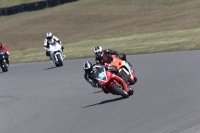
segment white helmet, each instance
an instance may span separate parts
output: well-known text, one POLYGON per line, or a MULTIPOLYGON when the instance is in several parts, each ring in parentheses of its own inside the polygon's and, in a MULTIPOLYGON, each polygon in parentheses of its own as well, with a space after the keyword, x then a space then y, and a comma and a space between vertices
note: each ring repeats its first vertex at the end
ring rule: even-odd
POLYGON ((53 35, 51 32, 47 32, 49 33, 46 33, 46 37, 48 40, 52 39, 53 35))
POLYGON ((101 46, 96 46, 94 49, 94 51, 95 55, 99 58, 103 57, 103 53, 104 55, 103 50, 101 46))

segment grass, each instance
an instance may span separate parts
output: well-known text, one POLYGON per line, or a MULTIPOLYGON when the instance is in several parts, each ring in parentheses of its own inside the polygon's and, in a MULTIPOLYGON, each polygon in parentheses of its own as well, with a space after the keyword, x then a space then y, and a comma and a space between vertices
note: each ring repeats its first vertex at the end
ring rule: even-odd
POLYGON ((199 39, 200 31, 200 14, 197 13, 200 12, 200 1, 196 0, 164 0, 122 0, 108 0, 104 1, 100 0, 79 0, 79 1, 62 5, 52 8, 48 8, 43 10, 31 12, 27 12, 10 16, 0 17, 0 33, 1 31, 0 41, 4 43, 9 47, 11 55, 11 63, 17 63, 49 60, 46 56, 43 47, 43 43, 46 32, 50 31, 61 39, 62 43, 65 47, 64 51, 67 59, 94 57, 93 50, 94 46, 101 45, 104 49, 108 48, 129 54, 140 54, 162 52, 186 50, 193 50, 200 49, 199 39))

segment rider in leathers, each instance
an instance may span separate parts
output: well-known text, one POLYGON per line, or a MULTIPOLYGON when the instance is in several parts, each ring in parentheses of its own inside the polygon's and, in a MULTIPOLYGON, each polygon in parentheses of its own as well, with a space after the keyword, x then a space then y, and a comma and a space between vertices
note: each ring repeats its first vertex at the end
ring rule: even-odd
MULTIPOLYGON (((54 42, 57 42, 61 45, 62 53, 64 48, 61 44, 61 41, 55 36, 50 32, 48 32, 47 34, 46 32, 46 37, 44 41, 44 48, 46 51, 46 56, 50 56, 49 47, 50 44, 54 42)), ((63 56, 65 56, 64 53, 63 56)))
POLYGON ((6 51, 6 59, 8 63, 9 66, 9 59, 10 61, 9 56, 9 51, 5 44, 1 43, 0 44, 0 50, 2 50, 6 51))
POLYGON ((100 85, 96 79, 95 79, 97 75, 95 75, 94 71, 94 67, 97 66, 102 66, 106 69, 112 71, 118 71, 115 69, 117 68, 113 66, 109 66, 97 64, 93 64, 89 61, 87 61, 83 64, 83 68, 85 72, 84 76, 85 80, 89 83, 94 87, 99 88, 103 88, 101 89, 105 92, 104 93, 108 94, 109 93, 104 87, 100 85))
MULTIPOLYGON (((133 69, 132 65, 127 61, 126 56, 124 53, 119 54, 117 51, 114 51, 109 49, 103 50, 101 46, 96 46, 94 49, 95 57, 96 55, 95 60, 97 64, 100 64, 105 65, 105 63, 108 63, 109 64, 111 60, 113 54, 114 55, 118 55, 116 56, 122 60, 126 61, 129 65, 131 68, 132 69, 133 69)), ((137 82, 137 78, 135 76, 135 82, 137 82)))
MULTIPOLYGON (((105 65, 103 64, 108 63, 107 59, 109 58, 106 58, 110 55, 114 55, 112 54, 116 55, 121 59, 125 61, 127 61, 126 59, 126 55, 123 53, 121 53, 121 54, 116 51, 115 51, 108 49, 103 50, 101 46, 96 46, 94 49, 95 56, 95 60, 97 64, 100 64, 105 65)), ((132 67, 132 65, 128 62, 127 63, 132 67)))

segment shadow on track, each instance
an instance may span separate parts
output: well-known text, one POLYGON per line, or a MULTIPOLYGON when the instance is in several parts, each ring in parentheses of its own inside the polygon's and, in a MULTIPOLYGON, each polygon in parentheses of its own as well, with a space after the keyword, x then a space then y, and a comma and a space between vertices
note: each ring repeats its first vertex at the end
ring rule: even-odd
POLYGON ((98 92, 93 92, 93 94, 102 92, 104 91, 96 91, 98 92))
POLYGON ((58 67, 55 66, 53 67, 52 67, 44 69, 44 70, 48 70, 53 69, 58 67))
POLYGON ((99 103, 94 104, 83 107, 81 108, 93 107, 91 106, 101 105, 107 103, 113 102, 125 99, 127 98, 120 97, 118 98, 112 99, 103 101, 99 103))

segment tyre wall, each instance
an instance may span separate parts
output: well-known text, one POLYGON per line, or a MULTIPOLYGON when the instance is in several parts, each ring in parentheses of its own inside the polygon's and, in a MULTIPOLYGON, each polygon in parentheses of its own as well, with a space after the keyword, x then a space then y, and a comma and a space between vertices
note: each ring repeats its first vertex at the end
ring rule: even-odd
POLYGON ((14 6, 4 8, 0 8, 0 16, 6 16, 15 14, 24 12, 31 11, 40 10, 45 8, 52 7, 67 3, 76 1, 78 0, 47 0, 43 1, 35 2, 31 3, 27 3, 14 6))

